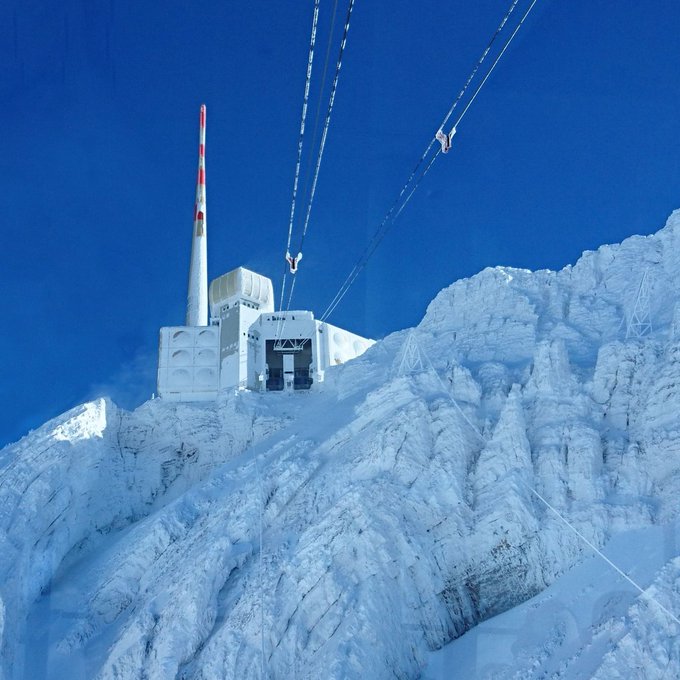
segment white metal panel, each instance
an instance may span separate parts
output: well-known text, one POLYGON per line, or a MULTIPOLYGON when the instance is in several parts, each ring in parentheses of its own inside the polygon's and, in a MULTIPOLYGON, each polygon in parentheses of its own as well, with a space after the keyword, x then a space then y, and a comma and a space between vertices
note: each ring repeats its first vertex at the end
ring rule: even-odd
POLYGON ((322 353, 325 364, 321 368, 344 363, 363 354, 368 348, 374 344, 374 341, 329 324, 323 322, 320 337, 320 341, 323 345, 322 353))
POLYGON ((184 401, 200 400, 216 397, 219 383, 219 364, 218 360, 219 344, 218 326, 209 327, 164 327, 160 332, 158 382, 158 392, 161 397, 184 401))

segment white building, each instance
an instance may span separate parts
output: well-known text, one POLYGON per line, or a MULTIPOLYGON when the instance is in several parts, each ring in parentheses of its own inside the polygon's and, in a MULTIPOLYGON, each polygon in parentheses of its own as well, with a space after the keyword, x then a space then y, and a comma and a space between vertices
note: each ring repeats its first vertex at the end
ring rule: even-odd
POLYGON ((324 369, 359 356, 374 342, 316 319, 310 311, 275 312, 272 281, 266 277, 241 267, 219 277, 207 287, 207 229, 205 187, 205 107, 201 106, 199 148, 199 167, 189 283, 187 325, 161 328, 160 333, 157 389, 161 398, 178 401, 214 400, 220 390, 237 388, 262 391, 307 390, 324 379, 324 369), (209 323, 207 318, 208 300, 210 313, 209 323))
POLYGON ((215 398, 219 390, 234 388, 264 391, 305 390, 323 381, 325 369, 358 356, 372 345, 372 341, 316 319, 310 311, 293 311, 282 313, 274 311, 272 282, 268 278, 243 268, 239 268, 212 281, 209 289, 211 321, 209 326, 179 326, 161 328, 160 335, 158 379, 158 392, 161 397, 172 400, 209 400, 215 398))

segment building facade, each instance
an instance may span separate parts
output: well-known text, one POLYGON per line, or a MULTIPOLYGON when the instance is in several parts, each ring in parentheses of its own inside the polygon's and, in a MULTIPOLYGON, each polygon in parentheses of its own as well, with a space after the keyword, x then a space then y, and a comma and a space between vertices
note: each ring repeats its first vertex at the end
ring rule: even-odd
POLYGON ((158 395, 165 399, 179 401, 214 400, 221 389, 246 389, 264 392, 306 390, 323 381, 326 369, 361 355, 373 341, 314 318, 311 311, 275 312, 272 281, 268 278, 241 267, 212 281, 209 288, 210 322, 209 326, 186 326, 164 327, 160 332, 158 378, 158 395))

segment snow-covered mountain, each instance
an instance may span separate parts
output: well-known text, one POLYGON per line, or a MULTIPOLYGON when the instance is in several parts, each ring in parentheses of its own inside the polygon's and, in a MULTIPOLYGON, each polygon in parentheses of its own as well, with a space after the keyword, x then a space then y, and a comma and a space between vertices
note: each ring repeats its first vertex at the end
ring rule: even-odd
POLYGON ((417 329, 390 335, 357 360, 327 372, 327 382, 309 394, 224 394, 215 404, 173 404, 153 399, 130 414, 104 399, 76 408, 0 452, 0 678, 240 678, 361 678, 478 677, 680 677, 679 626, 592 552, 576 532, 605 550, 670 611, 680 615, 679 524, 680 460, 680 210, 659 233, 603 247, 558 272, 494 268, 452 285, 435 298, 417 329), (626 340, 626 327, 644 271, 651 286, 652 334, 626 340), (522 631, 521 644, 498 632, 490 618, 505 611, 522 631), (551 592, 578 612, 571 619, 554 615, 551 592), (537 494, 574 526, 574 532, 537 494), (430 653, 457 638, 445 651, 430 653))

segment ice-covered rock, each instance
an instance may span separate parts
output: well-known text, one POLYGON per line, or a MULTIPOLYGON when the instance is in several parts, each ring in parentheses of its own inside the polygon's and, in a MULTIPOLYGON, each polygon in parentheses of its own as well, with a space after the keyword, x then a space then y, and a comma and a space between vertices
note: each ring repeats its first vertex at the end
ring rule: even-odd
MULTIPOLYGON (((29 678, 401 678, 418 677, 431 649, 441 647, 485 619, 540 593, 590 550, 576 532, 600 546, 613 534, 634 527, 657 527, 676 518, 680 491, 679 370, 680 342, 673 328, 680 288, 680 212, 675 212, 660 232, 583 254, 579 262, 558 272, 495 268, 454 284, 437 295, 414 333, 398 332, 371 347, 361 358, 327 372, 325 383, 306 395, 228 393, 212 404, 171 404, 154 399, 130 414, 104 400, 82 405, 0 452, 0 679, 29 678), (626 321, 645 270, 653 285, 653 334, 640 339, 625 340, 626 321), (423 362, 409 371, 397 371, 406 339, 416 342, 423 362)), ((615 664, 638 663, 651 648, 673 668, 676 648, 633 615, 619 630, 615 664)), ((607 678, 610 662, 601 655, 588 671, 607 678)), ((675 589, 674 565, 658 576, 660 587, 675 589)), ((524 656, 510 669, 522 677, 524 656)))

